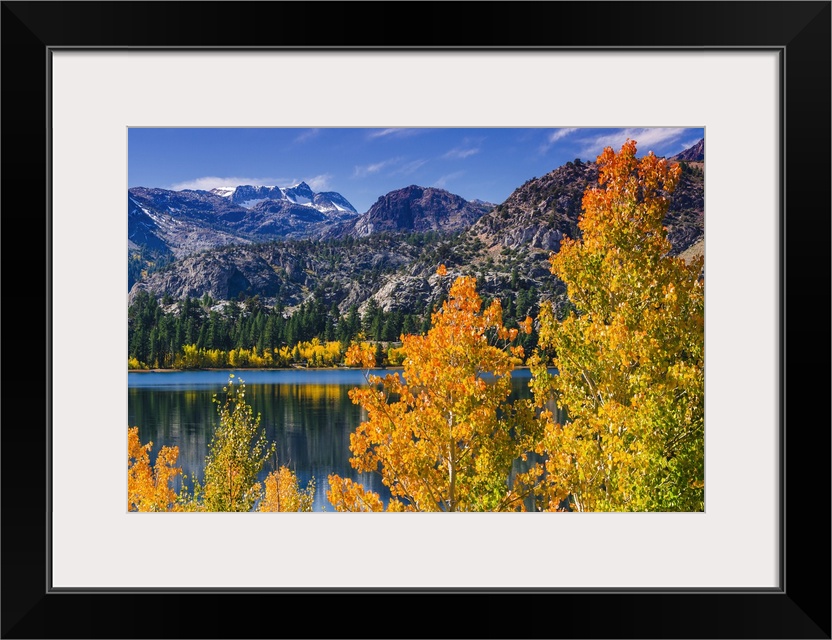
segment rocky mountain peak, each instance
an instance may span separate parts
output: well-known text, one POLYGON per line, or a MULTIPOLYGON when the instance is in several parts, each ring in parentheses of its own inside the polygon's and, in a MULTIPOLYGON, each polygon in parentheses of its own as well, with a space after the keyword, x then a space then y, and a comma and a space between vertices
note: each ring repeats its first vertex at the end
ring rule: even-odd
POLYGON ((284 193, 288 196, 290 195, 297 196, 311 200, 314 197, 315 193, 308 184, 303 181, 295 185, 284 189, 284 193))
POLYGON ((678 161, 699 162, 704 162, 704 137, 699 142, 670 158, 672 160, 678 161))
POLYGON ((275 202, 281 202, 308 207, 324 213, 353 214, 358 213, 351 203, 339 193, 335 192, 315 193, 308 184, 303 181, 295 185, 283 188, 274 186, 239 185, 235 187, 222 187, 214 189, 207 193, 227 199, 232 203, 247 209, 252 209, 260 203, 268 201, 275 202))
POLYGON ((486 203, 472 203, 459 196, 442 189, 412 184, 406 187, 388 193, 380 197, 369 210, 355 221, 351 234, 359 237, 385 231, 433 231, 452 232, 465 229, 482 216, 491 207, 486 203))

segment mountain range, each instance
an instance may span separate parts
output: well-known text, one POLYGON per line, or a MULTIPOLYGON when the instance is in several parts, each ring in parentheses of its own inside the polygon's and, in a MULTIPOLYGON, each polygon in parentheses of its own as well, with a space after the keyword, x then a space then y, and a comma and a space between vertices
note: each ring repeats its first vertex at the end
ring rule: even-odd
MULTIPOLYGON (((541 298, 562 299, 563 290, 549 273, 547 259, 565 236, 576 237, 583 192, 598 180, 596 163, 575 160, 522 184, 501 204, 471 201, 441 189, 411 185, 380 196, 367 212, 359 214, 344 196, 335 192, 315 193, 305 182, 286 188, 244 185, 201 191, 173 191, 140 187, 128 189, 129 301, 142 289, 161 299, 208 296, 218 301, 257 295, 267 303, 292 308, 317 292, 343 312, 353 304, 362 308, 373 298, 385 311, 423 307, 443 295, 433 275, 440 261, 452 272, 476 274, 481 292, 497 296, 516 288, 534 289, 541 298)), ((665 221, 674 254, 691 255, 701 253, 704 240, 704 140, 672 158, 684 168, 665 221)))

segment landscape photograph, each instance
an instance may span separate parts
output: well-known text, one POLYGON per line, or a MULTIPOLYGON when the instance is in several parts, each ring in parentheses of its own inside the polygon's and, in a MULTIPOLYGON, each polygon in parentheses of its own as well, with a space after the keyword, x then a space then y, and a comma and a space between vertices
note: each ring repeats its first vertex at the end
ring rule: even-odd
POLYGON ((128 129, 127 270, 127 511, 139 512, 705 512, 704 292, 704 221, 705 131, 702 127, 537 128, 136 128, 128 129))

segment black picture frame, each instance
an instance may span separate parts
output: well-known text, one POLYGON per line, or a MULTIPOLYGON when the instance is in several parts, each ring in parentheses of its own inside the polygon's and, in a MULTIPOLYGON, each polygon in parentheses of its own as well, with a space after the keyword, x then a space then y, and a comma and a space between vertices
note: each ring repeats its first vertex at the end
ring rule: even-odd
MULTIPOLYGON (((830 413, 829 406, 830 266, 830 2, 745 2, 569 2, 397 3, 393 3, 179 2, 2 2, 2 279, 3 313, 2 462, 2 611, 2 638, 198 637, 328 637, 830 638, 830 413), (360 48, 383 51, 393 48, 579 48, 735 50, 764 48, 779 51, 784 86, 781 98, 782 197, 780 262, 781 462, 781 585, 774 590, 574 591, 311 590, 303 592, 208 590, 204 592, 147 590, 56 592, 50 588, 48 553, 50 460, 47 455, 50 422, 49 329, 65 313, 84 313, 82 299, 73 311, 50 308, 49 93, 50 51, 67 47, 105 50, 111 48, 360 48), (276 27, 309 24, 309 29, 276 27), (403 10, 412 20, 395 19, 403 10)), ((742 490, 755 491, 753 477, 742 490)), ((745 259, 738 238, 738 259, 745 259)))

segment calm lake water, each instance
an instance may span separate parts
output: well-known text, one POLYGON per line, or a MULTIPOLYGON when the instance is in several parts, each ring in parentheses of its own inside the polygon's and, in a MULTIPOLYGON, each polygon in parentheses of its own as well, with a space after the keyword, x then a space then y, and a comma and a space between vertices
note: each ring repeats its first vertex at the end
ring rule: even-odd
MULTIPOLYGON (((348 398, 349 389, 367 384, 360 369, 326 370, 129 372, 128 377, 128 426, 138 426, 141 443, 153 441, 152 460, 162 446, 179 446, 179 464, 190 479, 197 473, 200 479, 212 433, 218 424, 217 406, 212 400, 215 393, 220 400, 224 398, 223 388, 232 372, 246 384, 246 398, 256 414, 261 413, 261 424, 270 440, 277 443, 278 464, 288 466, 295 471, 303 488, 312 476, 317 480, 314 511, 333 511, 332 507, 326 499, 327 475, 335 473, 362 483, 365 488, 378 492, 386 503, 389 493, 377 474, 357 474, 350 464, 349 436, 366 417, 366 413, 348 398)), ((529 370, 521 369, 512 373, 513 398, 529 398, 529 370)), ((262 480, 275 466, 268 463, 261 474, 262 480)), ((383 376, 393 370, 379 370, 372 372, 383 376)))

